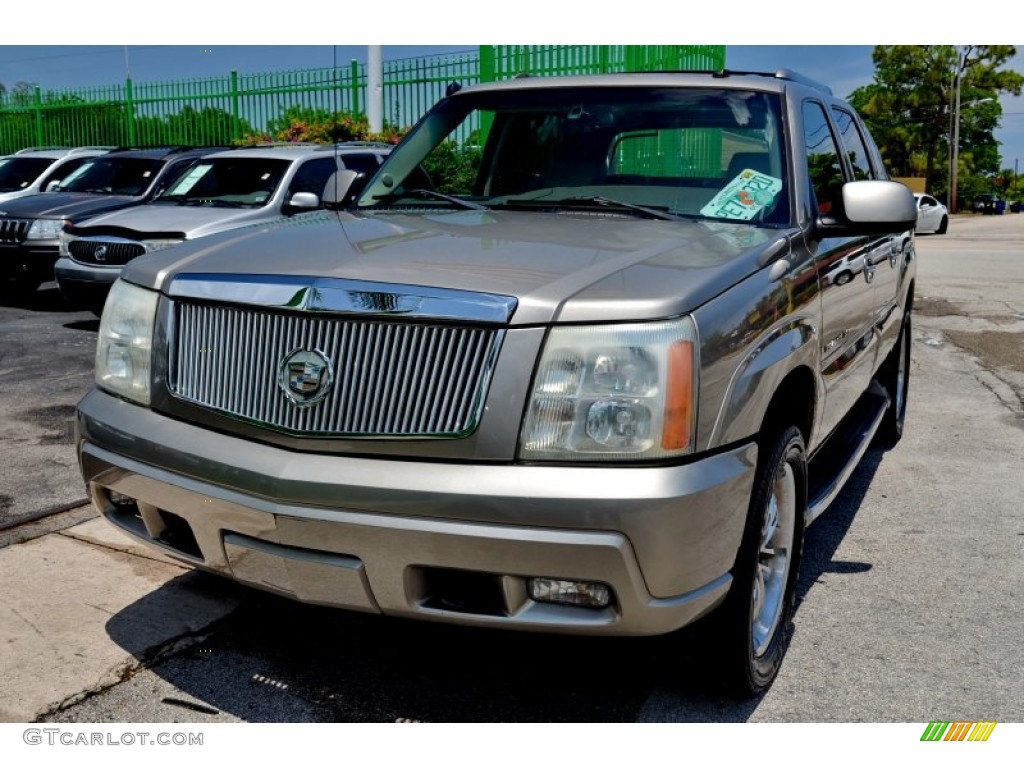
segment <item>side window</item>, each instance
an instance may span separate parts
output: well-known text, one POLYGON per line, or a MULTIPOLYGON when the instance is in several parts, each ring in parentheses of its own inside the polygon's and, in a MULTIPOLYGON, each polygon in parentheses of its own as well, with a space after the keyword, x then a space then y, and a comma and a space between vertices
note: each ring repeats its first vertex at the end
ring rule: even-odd
POLYGON ((853 170, 855 180, 865 180, 877 178, 872 167, 869 155, 855 120, 851 114, 845 110, 833 107, 832 112, 835 122, 840 133, 842 142, 853 170))
POLYGON ((803 108, 804 135, 810 184, 813 192, 818 212, 825 215, 834 215, 838 213, 841 202, 841 189, 844 179, 838 148, 832 132, 823 106, 816 102, 805 102, 803 108))
POLYGON ((341 159, 345 169, 352 170, 368 177, 373 175, 376 171, 380 164, 378 158, 372 154, 345 154, 341 159))
POLYGON ((288 199, 297 192, 309 192, 315 194, 319 198, 323 197, 325 184, 337 167, 334 156, 329 156, 308 160, 302 164, 291 181, 288 190, 288 199))
MULTIPOLYGON (((372 154, 346 154, 341 158, 344 169, 355 171, 358 175, 348 191, 348 200, 359 194, 380 166, 382 161, 380 157, 372 154)), ((426 186, 430 188, 430 184, 417 183, 413 186, 426 186)), ((405 181, 408 185, 409 178, 405 181)))

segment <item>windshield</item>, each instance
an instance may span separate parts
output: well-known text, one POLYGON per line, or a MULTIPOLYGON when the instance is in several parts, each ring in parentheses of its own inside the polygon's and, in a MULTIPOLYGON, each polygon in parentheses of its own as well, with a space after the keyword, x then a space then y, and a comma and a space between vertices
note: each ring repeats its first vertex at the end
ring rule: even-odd
POLYGON ((653 218, 691 217, 759 223, 784 223, 788 218, 787 185, 777 96, 760 92, 702 88, 628 87, 551 88, 458 95, 444 102, 426 117, 391 156, 358 200, 358 207, 380 210, 410 206, 535 209, 597 208, 653 218))
POLYGON ((290 161, 281 159, 246 158, 203 159, 179 177, 163 192, 155 198, 154 202, 169 202, 184 205, 203 205, 217 207, 260 207, 267 204, 290 165, 290 161))
POLYGON ((51 158, 7 158, 0 161, 0 192, 7 192, 18 191, 26 188, 48 168, 55 161, 51 158))
POLYGON ((58 187, 59 191, 134 196, 139 196, 145 193, 164 164, 163 160, 157 159, 114 157, 103 157, 86 163, 67 176, 58 187))

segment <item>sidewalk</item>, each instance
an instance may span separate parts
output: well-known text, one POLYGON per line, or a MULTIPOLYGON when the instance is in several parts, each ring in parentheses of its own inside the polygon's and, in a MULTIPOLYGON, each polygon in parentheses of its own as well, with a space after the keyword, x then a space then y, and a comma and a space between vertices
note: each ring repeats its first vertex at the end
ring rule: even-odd
POLYGON ((236 608, 237 599, 227 583, 179 565, 136 544, 99 518, 0 550, 0 649, 0 722, 27 722, 121 682, 146 665, 201 640, 203 631, 236 608))

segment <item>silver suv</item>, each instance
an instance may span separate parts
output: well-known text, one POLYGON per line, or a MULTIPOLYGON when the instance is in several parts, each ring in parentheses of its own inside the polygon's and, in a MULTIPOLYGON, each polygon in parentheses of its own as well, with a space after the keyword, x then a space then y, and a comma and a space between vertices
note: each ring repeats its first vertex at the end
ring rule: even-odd
POLYGON ((510 629, 624 635, 664 634, 705 618, 723 684, 751 694, 773 681, 788 643, 805 526, 827 509, 874 438, 892 444, 902 435, 908 391, 916 208, 909 189, 888 179, 878 151, 854 110, 823 87, 783 70, 774 74, 649 73, 570 78, 531 78, 450 90, 394 151, 348 210, 310 215, 303 222, 215 235, 130 264, 114 287, 99 329, 95 388, 78 405, 79 461, 93 501, 103 516, 132 536, 186 563, 304 601, 413 618, 510 629))
POLYGON ((31 147, 20 150, 12 155, 0 157, 0 203, 50 190, 56 186, 59 182, 85 163, 87 159, 110 151, 115 147, 78 147, 74 148, 54 147, 31 147))
POLYGON ((271 222, 277 218, 318 209, 323 205, 326 186, 340 170, 353 170, 362 180, 374 174, 389 152, 392 145, 366 142, 349 142, 332 146, 295 144, 249 147, 209 154, 185 171, 148 204, 93 217, 66 228, 61 238, 60 257, 55 266, 57 285, 66 299, 101 313, 107 292, 125 264, 140 255, 227 230, 271 222))

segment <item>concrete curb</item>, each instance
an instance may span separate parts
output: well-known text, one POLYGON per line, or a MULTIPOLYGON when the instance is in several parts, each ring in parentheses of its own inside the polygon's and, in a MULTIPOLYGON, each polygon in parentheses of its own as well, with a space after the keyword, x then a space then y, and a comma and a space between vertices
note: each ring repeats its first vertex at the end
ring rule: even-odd
POLYGON ((0 584, 4 585, 0 606, 0 722, 30 722, 127 679, 138 670, 199 640, 207 628, 233 611, 239 602, 230 584, 186 568, 139 546, 99 518, 0 550, 0 584))

